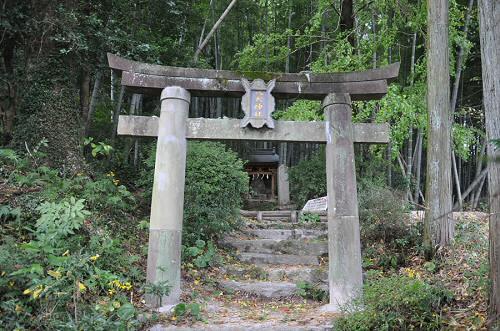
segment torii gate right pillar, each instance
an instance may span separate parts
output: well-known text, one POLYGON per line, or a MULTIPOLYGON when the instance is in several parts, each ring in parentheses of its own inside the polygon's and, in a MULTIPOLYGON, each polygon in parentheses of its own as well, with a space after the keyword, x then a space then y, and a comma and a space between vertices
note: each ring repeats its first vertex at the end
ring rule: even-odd
POLYGON ((339 311, 341 307, 360 295, 362 290, 362 276, 360 234, 354 150, 351 99, 349 94, 341 93, 333 93, 326 96, 323 102, 326 125, 326 162, 328 205, 328 239, 329 261, 329 288, 330 304, 325 307, 327 311, 339 311))

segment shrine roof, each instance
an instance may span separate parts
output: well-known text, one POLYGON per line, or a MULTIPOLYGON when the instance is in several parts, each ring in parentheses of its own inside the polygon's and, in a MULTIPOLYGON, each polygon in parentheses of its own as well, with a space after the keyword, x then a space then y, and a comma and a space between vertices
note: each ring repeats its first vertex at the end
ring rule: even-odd
POLYGON ((275 151, 274 149, 258 149, 253 151, 247 156, 250 165, 251 164, 275 164, 279 163, 279 156, 275 151))

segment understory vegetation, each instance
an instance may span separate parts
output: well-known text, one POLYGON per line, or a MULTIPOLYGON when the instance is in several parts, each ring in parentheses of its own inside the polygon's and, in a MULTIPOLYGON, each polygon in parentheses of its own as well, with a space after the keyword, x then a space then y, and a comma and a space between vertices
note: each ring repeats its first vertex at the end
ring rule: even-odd
MULTIPOLYGON (((69 175, 45 165, 45 141, 26 154, 6 149, 0 150, 0 220, 1 224, 0 259, 0 322, 6 329, 87 329, 98 330, 121 329, 140 329, 159 319, 158 315, 144 315, 143 295, 147 293, 168 293, 168 287, 162 288, 145 283, 145 262, 147 251, 148 211, 154 156, 148 157, 143 173, 129 180, 110 170, 97 171, 90 175, 83 173, 69 175)), ((337 320, 335 325, 339 330, 408 329, 434 329, 456 325, 484 326, 487 283, 486 252, 487 243, 484 220, 466 220, 459 222, 455 245, 444 250, 431 261, 423 259, 421 222, 410 217, 401 194, 374 181, 360 181, 359 193, 363 267, 366 272, 364 294, 360 301, 344 309, 350 314, 337 320), (465 307, 462 315, 452 314, 454 307, 465 307)), ((195 283, 211 284, 211 269, 223 266, 226 253, 215 243, 224 234, 239 227, 237 212, 248 184, 241 159, 220 144, 190 142, 187 162, 183 266, 183 276, 195 283)), ((189 298, 176 308, 173 317, 178 321, 192 322, 203 319, 203 307, 189 298)), ((300 295, 306 299, 324 302, 328 300, 328 294, 314 285, 305 282, 298 285, 300 295)), ((300 165, 290 171, 297 176, 302 176, 301 169, 308 169, 300 165)), ((306 186, 301 194, 305 197, 312 190, 306 186)))
MULTIPOLYGON (((410 207, 405 200, 404 191, 388 187, 380 177, 374 176, 369 179, 363 176, 358 184, 358 194, 363 266, 365 273, 363 296, 354 304, 344 307, 347 314, 335 322, 335 330, 434 330, 444 328, 454 328, 465 325, 481 328, 485 326, 486 318, 487 276, 488 278, 487 259, 488 235, 487 218, 483 216, 465 216, 457 220, 457 233, 453 246, 444 248, 430 261, 426 259, 423 247, 423 223, 418 214, 410 213, 410 207), (461 313, 457 315, 455 309, 461 309, 461 313)), ((290 170, 292 197, 300 203, 310 199, 326 195, 326 182, 324 152, 321 151, 310 159, 301 162, 290 170)), ((310 284, 300 284, 301 296, 324 301, 326 293, 318 290, 310 284)), ((360 168, 364 167, 365 162, 359 162, 360 168)), ((306 213, 305 220, 309 219, 310 215, 306 213)))
MULTIPOLYGON (((86 330, 137 329, 149 321, 144 317, 140 323, 138 314, 143 305, 142 296, 149 291, 154 294, 163 289, 145 283, 145 258, 147 253, 148 205, 150 185, 144 193, 133 193, 128 190, 117 173, 110 171, 102 173, 68 175, 47 166, 43 144, 34 148, 30 155, 23 155, 7 149, 0 150, 0 296, 0 324, 7 329, 82 329, 86 330)), ((248 185, 242 161, 220 144, 210 143, 194 143, 189 146, 187 169, 183 258, 189 268, 206 268, 218 261, 214 240, 237 226, 237 214, 248 185)), ((146 160, 146 167, 138 185, 147 185, 153 175, 151 161, 146 160)), ((180 315, 187 314, 180 305, 176 312, 180 315)), ((183 307, 195 315, 195 308, 188 306, 183 307)))

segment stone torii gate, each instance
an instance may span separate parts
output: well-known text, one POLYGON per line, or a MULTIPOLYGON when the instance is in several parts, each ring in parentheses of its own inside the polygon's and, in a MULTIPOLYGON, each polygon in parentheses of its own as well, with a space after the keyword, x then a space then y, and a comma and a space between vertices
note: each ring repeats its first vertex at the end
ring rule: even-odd
MULTIPOLYGON (((326 310, 336 311, 361 293, 362 287, 362 276, 359 222, 354 157, 354 143, 389 143, 389 124, 352 123, 352 101, 380 99, 387 93, 388 84, 398 76, 399 63, 382 68, 359 72, 324 74, 301 73, 289 74, 259 73, 260 78, 271 81, 273 96, 279 98, 302 98, 323 100, 322 106, 325 114, 325 122, 274 121, 265 128, 244 127, 240 119, 227 119, 188 118, 189 107, 191 95, 214 96, 241 96, 246 92, 244 105, 252 104, 253 100, 248 93, 249 83, 244 79, 257 75, 252 73, 172 67, 139 63, 108 54, 108 61, 111 68, 122 72, 122 84, 134 92, 161 94, 161 117, 119 116, 118 131, 119 135, 158 137, 151 210, 147 270, 147 281, 154 284, 167 280, 172 287, 171 293, 162 299, 163 304, 175 304, 179 302, 180 292, 180 278, 181 248, 187 139, 206 140, 256 140, 290 142, 326 143, 328 215, 329 285, 330 303, 326 310)), ((145 301, 153 307, 159 307, 160 299, 148 294, 145 301)), ((263 117, 271 119, 267 112, 263 117)))

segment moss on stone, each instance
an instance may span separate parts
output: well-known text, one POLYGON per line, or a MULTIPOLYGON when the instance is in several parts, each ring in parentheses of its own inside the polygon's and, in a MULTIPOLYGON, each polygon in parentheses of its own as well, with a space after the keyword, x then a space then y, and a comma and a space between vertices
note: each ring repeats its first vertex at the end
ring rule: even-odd
POLYGON ((282 74, 278 73, 265 72, 253 71, 237 71, 237 73, 241 75, 241 76, 250 80, 261 79, 267 82, 273 79, 276 79, 282 76, 282 74))

